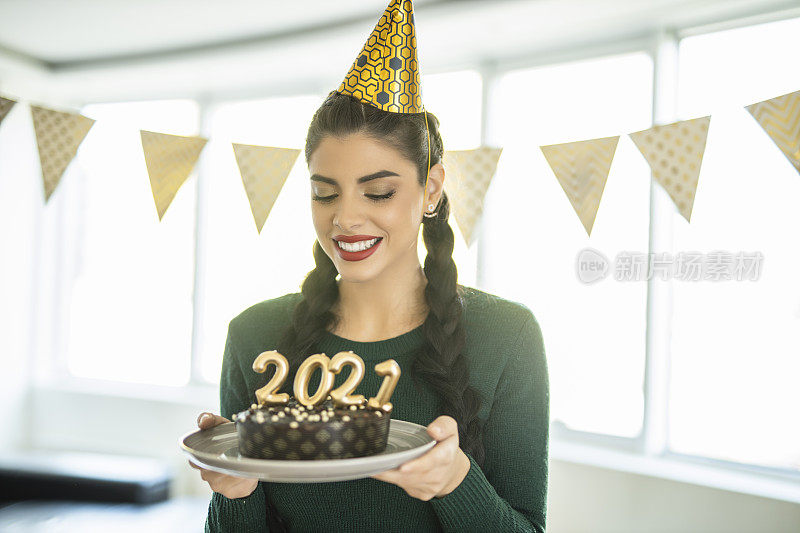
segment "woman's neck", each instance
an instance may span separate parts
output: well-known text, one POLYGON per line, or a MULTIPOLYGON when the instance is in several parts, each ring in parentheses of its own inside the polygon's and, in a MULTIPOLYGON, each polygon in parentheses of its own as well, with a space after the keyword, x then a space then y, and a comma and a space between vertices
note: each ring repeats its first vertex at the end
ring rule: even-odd
POLYGON ((415 328, 423 323, 428 313, 428 307, 423 293, 428 282, 421 266, 417 263, 417 268, 407 269, 405 274, 398 276, 388 276, 362 283, 339 281, 339 299, 332 310, 340 320, 332 332, 342 337, 361 342, 370 342, 392 338, 415 328))

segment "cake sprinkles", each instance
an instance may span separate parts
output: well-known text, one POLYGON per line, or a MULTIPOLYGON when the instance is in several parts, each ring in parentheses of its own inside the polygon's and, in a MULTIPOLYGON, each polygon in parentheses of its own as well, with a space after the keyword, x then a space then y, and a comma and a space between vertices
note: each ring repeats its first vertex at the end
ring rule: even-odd
POLYGON ((364 406, 343 409, 335 407, 329 396, 322 404, 308 410, 294 398, 289 399, 288 405, 256 406, 235 415, 236 428, 239 441, 239 451, 242 456, 263 459, 305 460, 351 458, 377 454, 386 450, 391 414, 364 406))

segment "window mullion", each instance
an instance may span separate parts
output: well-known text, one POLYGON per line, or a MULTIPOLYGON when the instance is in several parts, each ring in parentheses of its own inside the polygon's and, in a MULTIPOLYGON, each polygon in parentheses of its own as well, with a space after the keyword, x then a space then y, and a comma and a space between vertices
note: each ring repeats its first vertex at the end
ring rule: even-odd
MULTIPOLYGON (((498 72, 496 64, 486 61, 478 70, 481 80, 481 93, 480 146, 490 145, 493 141, 491 127, 494 123, 494 110, 493 106, 495 89, 498 78, 498 72)), ((482 216, 477 229, 479 233, 476 244, 476 288, 486 288, 487 259, 485 246, 484 217, 482 216)), ((484 206, 484 214, 489 196, 489 191, 487 191, 484 206)))
MULTIPOLYGON (((648 272, 645 367, 644 384, 644 415, 640 446, 644 455, 661 455, 667 448, 670 363, 669 357, 672 316, 672 281, 669 277, 665 280, 659 279, 648 272)), ((652 124, 666 124, 677 120, 678 39, 674 31, 663 29, 656 34, 652 51, 654 64, 652 124)), ((673 253, 672 225, 675 209, 667 193, 650 176, 650 207, 649 254, 673 253)))
MULTIPOLYGON (((204 384, 208 381, 203 376, 201 352, 201 346, 204 341, 201 337, 204 321, 205 274, 206 254, 207 201, 208 197, 210 172, 208 158, 201 156, 198 162, 195 186, 196 190, 195 222, 194 227, 194 276, 192 298, 192 331, 190 365, 190 384, 204 384)), ((199 135, 206 138, 210 138, 210 119, 211 107, 209 99, 198 99, 199 114, 200 116, 199 135)))

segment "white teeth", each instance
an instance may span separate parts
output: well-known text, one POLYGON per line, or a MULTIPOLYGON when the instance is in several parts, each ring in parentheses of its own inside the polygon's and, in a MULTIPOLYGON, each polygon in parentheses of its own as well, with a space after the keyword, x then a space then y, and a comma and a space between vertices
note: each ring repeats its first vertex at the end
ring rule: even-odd
POLYGON ((361 241, 354 243, 349 243, 341 241, 336 241, 339 247, 346 251, 355 252, 362 251, 371 247, 378 241, 378 237, 370 240, 365 241, 361 241))

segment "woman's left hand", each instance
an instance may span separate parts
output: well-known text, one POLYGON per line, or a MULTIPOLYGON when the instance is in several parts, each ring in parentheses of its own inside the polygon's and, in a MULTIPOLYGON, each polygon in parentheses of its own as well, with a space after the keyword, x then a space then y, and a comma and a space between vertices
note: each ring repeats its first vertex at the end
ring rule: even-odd
POLYGON ((470 460, 459 446, 458 430, 456 421, 451 416, 441 415, 426 427, 429 435, 437 441, 436 445, 423 455, 405 463, 397 468, 385 471, 370 477, 392 483, 404 489, 410 496, 425 501, 448 494, 460 485, 470 469, 470 460))

